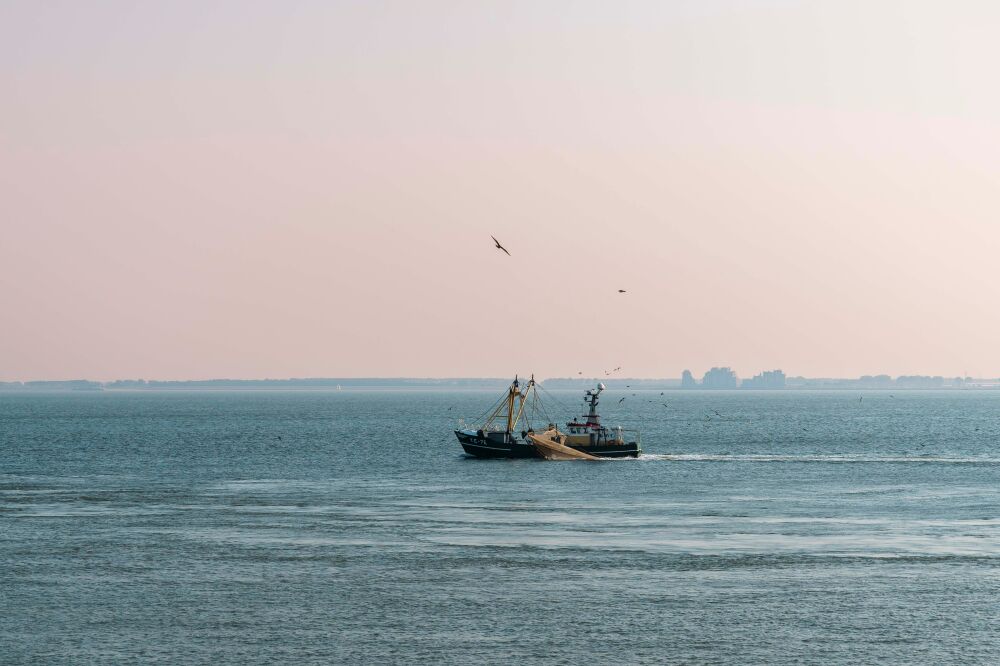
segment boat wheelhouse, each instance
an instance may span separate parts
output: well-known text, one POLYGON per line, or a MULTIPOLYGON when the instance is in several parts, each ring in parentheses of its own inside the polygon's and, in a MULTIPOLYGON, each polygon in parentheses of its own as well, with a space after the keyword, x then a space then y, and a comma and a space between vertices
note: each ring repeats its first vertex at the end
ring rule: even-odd
POLYGON ((561 443, 599 457, 637 457, 641 451, 641 438, 638 430, 627 430, 620 427, 609 428, 601 424, 601 418, 597 412, 600 395, 606 388, 603 383, 599 383, 596 389, 587 390, 583 400, 588 409, 588 414, 566 424, 566 429, 562 434, 561 443), (626 435, 634 436, 634 441, 628 442, 626 435))

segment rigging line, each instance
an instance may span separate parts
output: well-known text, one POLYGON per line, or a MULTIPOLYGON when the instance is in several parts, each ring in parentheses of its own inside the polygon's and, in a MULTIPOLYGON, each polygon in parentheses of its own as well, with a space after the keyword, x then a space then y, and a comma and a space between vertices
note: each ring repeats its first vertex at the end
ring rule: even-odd
MULTIPOLYGON (((541 398, 536 391, 535 393, 535 397, 539 410, 546 419, 547 423, 553 423, 552 419, 547 410, 544 402, 541 398)), ((538 387, 537 383, 535 387, 538 387)))
POLYGON ((473 418, 472 421, 475 425, 479 425, 483 420, 486 416, 488 414, 495 408, 496 404, 495 402, 494 405, 489 408, 485 411, 473 418))
POLYGON ((533 430, 532 421, 536 421, 537 407, 537 391, 533 385, 532 390, 532 397, 529 411, 526 415, 528 430, 533 430))
POLYGON ((553 394, 542 386, 538 385, 545 394, 547 400, 551 400, 561 409, 568 412, 573 413, 575 410, 569 407, 556 398, 553 394))
MULTIPOLYGON (((524 407, 525 401, 526 400, 522 397, 521 402, 522 407, 521 408, 524 413, 524 421, 527 425, 529 430, 531 429, 531 415, 535 408, 535 401, 533 400, 524 407)), ((532 396, 534 396, 534 391, 531 391, 532 396)))
POLYGON ((555 396, 554 394, 543 386, 539 384, 539 386, 545 394, 547 398, 555 402, 559 406, 564 409, 569 409, 569 407, 555 396))
POLYGON ((536 390, 536 396, 537 410, 545 417, 546 423, 551 423, 551 419, 546 409, 544 401, 541 399, 536 390))
POLYGON ((546 410, 543 403, 540 402, 540 410, 543 416, 544 416, 547 423, 552 423, 552 420, 550 416, 546 410))
POLYGON ((504 400, 506 400, 507 395, 503 395, 497 400, 485 411, 475 418, 473 421, 474 424, 479 425, 481 424, 486 416, 496 411, 496 410, 504 400))

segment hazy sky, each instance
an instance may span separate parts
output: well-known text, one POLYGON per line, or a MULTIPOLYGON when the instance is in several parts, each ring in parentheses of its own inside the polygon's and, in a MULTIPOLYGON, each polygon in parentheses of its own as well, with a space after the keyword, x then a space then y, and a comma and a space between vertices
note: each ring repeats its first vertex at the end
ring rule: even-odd
POLYGON ((728 364, 744 376, 776 366, 791 374, 847 376, 876 372, 1000 376, 1000 89, 996 84, 1000 4, 993 2, 821 2, 693 0, 689 2, 49 2, 4 0, 0 16, 0 379, 411 376, 599 375, 617 365, 629 376, 661 377, 728 364), (511 259, 492 248, 491 233, 512 252, 511 259))

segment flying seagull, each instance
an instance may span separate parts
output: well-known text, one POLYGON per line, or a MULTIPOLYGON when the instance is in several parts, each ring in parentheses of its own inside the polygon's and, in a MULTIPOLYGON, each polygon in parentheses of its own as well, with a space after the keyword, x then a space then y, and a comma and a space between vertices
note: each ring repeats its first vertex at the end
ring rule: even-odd
POLYGON ((622 289, 618 289, 618 293, 627 293, 626 290, 622 289))
POLYGON ((508 250, 502 246, 496 238, 491 236, 495 243, 496 248, 501 250, 505 252, 508 256, 511 256, 508 250))

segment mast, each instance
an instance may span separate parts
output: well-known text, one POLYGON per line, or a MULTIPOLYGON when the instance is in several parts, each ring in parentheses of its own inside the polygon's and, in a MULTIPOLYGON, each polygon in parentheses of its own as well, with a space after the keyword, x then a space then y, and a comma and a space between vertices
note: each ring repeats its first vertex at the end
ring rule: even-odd
POLYGON ((600 425, 600 416, 597 414, 596 409, 599 402, 599 395, 605 388, 604 383, 599 383, 596 389, 587 390, 584 398, 585 404, 589 405, 589 413, 585 416, 588 425, 600 425))
POLYGON ((508 433, 513 432, 513 429, 516 422, 514 415, 514 405, 515 397, 520 398, 519 383, 517 376, 516 377, 509 390, 507 404, 507 425, 506 430, 508 433))
MULTIPOLYGON (((517 415, 512 422, 516 425, 520 420, 525 408, 525 401, 530 391, 534 390, 535 386, 535 382, 533 374, 532 374, 527 385, 526 386, 524 392, 520 394, 520 401, 517 415)), ((532 424, 528 423, 529 430, 532 424)))
POLYGON ((525 402, 529 392, 535 389, 535 381, 532 375, 523 392, 520 389, 520 382, 517 376, 509 387, 507 393, 503 395, 483 425, 483 430, 489 430, 494 423, 502 419, 507 433, 512 433, 524 414, 525 402))

